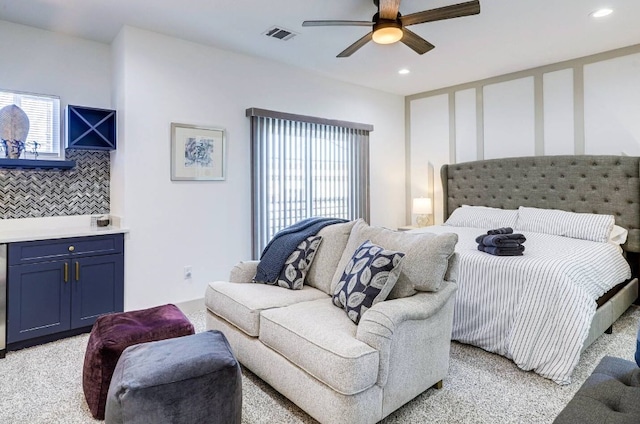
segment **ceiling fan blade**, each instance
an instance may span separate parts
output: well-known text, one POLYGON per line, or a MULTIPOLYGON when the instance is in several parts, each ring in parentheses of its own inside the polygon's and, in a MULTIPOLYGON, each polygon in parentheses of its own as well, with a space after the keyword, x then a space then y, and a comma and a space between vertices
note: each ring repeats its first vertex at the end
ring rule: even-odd
POLYGON ((371 32, 366 35, 351 45, 346 49, 336 56, 339 57, 348 57, 350 56, 370 41, 371 41, 373 32, 371 32))
POLYGON ((403 27, 403 36, 400 41, 412 49, 417 53, 421 55, 435 48, 435 46, 413 32, 403 27))
POLYGON ((310 20, 302 22, 302 27, 320 26, 370 26, 374 25, 372 21, 361 21, 339 20, 310 20))
POLYGON ((400 4, 400 0, 379 0, 379 15, 381 19, 385 19, 396 20, 398 13, 400 4))
POLYGON ((424 11, 402 16, 400 19, 404 26, 436 21, 472 15, 479 14, 480 12, 480 4, 478 0, 474 0, 467 2, 424 11))

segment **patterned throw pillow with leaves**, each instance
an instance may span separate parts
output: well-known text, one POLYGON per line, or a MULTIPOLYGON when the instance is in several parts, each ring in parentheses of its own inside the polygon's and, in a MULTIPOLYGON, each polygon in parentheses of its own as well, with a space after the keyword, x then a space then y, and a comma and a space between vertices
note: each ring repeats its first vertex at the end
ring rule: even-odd
POLYGON ((401 266, 405 253, 387 250, 367 240, 356 250, 345 268, 341 278, 335 289, 333 296, 333 303, 346 311, 350 319, 357 324, 364 313, 375 304, 386 299, 393 288, 400 274, 401 266))
POLYGON ((322 236, 311 236, 300 243, 291 255, 287 259, 283 268, 275 284, 288 289, 299 290, 303 288, 304 280, 322 240, 322 236))

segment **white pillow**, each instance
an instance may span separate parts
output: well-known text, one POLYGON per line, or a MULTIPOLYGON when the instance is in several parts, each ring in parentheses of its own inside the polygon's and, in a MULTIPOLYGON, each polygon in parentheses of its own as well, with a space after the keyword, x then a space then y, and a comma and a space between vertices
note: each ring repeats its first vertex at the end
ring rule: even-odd
POLYGON ((611 243, 617 245, 621 245, 625 243, 628 235, 628 230, 624 228, 617 225, 614 225, 614 226, 609 237, 609 243, 611 243))
POLYGON ((518 211, 518 220, 515 229, 522 231, 529 231, 549 234, 599 242, 607 242, 614 226, 615 222, 613 215, 568 212, 560 210, 544 209, 525 207, 521 206, 518 211))
POLYGON ((463 205, 462 207, 455 209, 443 225, 459 227, 470 227, 488 229, 494 229, 504 227, 515 227, 518 217, 518 210, 509 210, 480 206, 473 206, 463 205))

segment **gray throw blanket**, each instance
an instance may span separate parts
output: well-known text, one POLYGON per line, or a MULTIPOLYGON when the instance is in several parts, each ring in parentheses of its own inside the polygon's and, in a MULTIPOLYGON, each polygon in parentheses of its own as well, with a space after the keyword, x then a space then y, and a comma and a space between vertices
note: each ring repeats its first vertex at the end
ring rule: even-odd
POLYGON ((271 283, 276 281, 287 259, 300 243, 307 238, 316 234, 326 226, 334 224, 347 222, 346 219, 314 217, 305 219, 279 231, 267 245, 262 252, 254 281, 267 282, 271 283))

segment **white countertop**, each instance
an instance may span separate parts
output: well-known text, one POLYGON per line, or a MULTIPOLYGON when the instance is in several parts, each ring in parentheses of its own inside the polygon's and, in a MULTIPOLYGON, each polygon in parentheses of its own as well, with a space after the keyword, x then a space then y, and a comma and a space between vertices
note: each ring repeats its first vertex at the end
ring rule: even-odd
POLYGON ((91 227, 91 216, 74 216, 72 217, 55 217, 0 220, 0 244, 15 242, 52 239, 101 235, 123 233, 128 233, 130 229, 120 226, 120 218, 111 216, 112 224, 106 227, 91 227))

